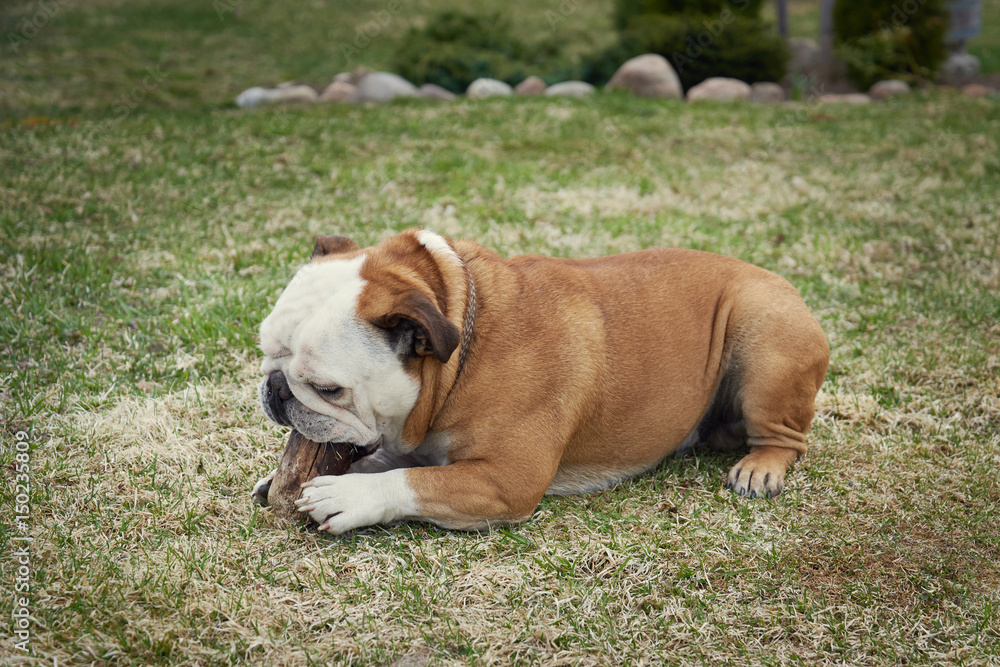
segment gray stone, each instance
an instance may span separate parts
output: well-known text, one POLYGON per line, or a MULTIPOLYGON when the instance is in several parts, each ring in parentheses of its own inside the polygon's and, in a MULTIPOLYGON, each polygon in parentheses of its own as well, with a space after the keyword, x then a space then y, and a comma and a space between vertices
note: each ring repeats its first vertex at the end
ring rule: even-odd
POLYGON ((245 108, 251 108, 265 104, 270 102, 272 98, 270 90, 260 87, 253 87, 243 91, 236 97, 235 102, 238 107, 245 108))
POLYGON ((643 54, 626 61, 616 72, 606 86, 605 90, 626 90, 638 96, 648 98, 683 98, 683 92, 678 76, 668 61, 660 54, 643 54))
POLYGON ((786 100, 786 94, 782 86, 774 82, 756 82, 751 85, 751 95, 750 100, 756 103, 767 104, 781 103, 786 100))
POLYGON ((373 72, 369 68, 361 66, 356 68, 350 72, 341 73, 341 75, 345 74, 347 75, 344 80, 356 86, 366 76, 373 72))
POLYGON ((398 97, 413 97, 418 95, 418 89, 410 82, 395 74, 384 72, 372 72, 364 75, 356 84, 356 92, 357 100, 363 102, 386 102, 398 97))
POLYGON ((905 81, 894 79, 879 81, 872 85, 867 94, 874 100, 880 100, 902 95, 906 95, 911 92, 910 87, 905 81))
POLYGON ((862 93, 848 93, 844 94, 825 94, 818 97, 819 102, 825 104, 866 104, 871 102, 871 98, 867 95, 862 93))
POLYGON ((240 93, 235 100, 237 105, 242 108, 251 108, 265 104, 315 102, 318 98, 317 92, 310 86, 306 85, 285 83, 275 88, 268 89, 260 87, 254 87, 240 93))
POLYGON ((495 79, 487 78, 479 78, 472 82, 467 89, 466 93, 469 98, 477 99, 494 96, 507 96, 512 94, 513 90, 507 83, 495 79))
POLYGON ((711 77, 688 90, 686 99, 690 102, 704 100, 724 101, 745 100, 750 99, 752 90, 750 85, 740 80, 726 77, 711 77))
POLYGON ((974 55, 962 52, 962 53, 952 53, 942 67, 941 71, 942 75, 961 78, 974 76, 980 72, 980 60, 974 55))
POLYGON ((281 103, 310 102, 314 102, 318 100, 318 94, 316 90, 310 86, 299 84, 286 84, 278 87, 275 101, 281 103))
POLYGON ((822 62, 822 53, 819 45, 814 39, 797 37, 789 39, 788 43, 791 56, 788 69, 790 73, 808 76, 813 76, 821 74, 822 62))
POLYGON ((521 82, 515 87, 515 92, 520 95, 527 96, 546 94, 547 86, 543 80, 536 76, 530 76, 521 82))
POLYGON ((320 101, 335 102, 349 102, 356 101, 357 94, 355 86, 345 81, 333 81, 323 92, 319 97, 320 101))
POLYGON ((549 96, 586 97, 594 93, 595 89, 591 84, 581 81, 567 81, 555 84, 547 88, 545 94, 549 96))
POLYGON ((452 100, 457 97, 454 93, 438 85, 430 83, 425 83, 419 88, 418 93, 420 97, 445 101, 452 100))

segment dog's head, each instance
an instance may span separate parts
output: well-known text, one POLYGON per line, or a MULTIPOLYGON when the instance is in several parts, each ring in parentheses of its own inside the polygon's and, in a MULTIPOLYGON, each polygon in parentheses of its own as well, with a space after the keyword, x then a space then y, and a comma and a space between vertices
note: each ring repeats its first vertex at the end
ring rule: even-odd
POLYGON ((264 411, 273 421, 292 427, 316 442, 340 441, 368 447, 382 442, 405 450, 419 444, 429 424, 407 423, 429 385, 439 385, 459 343, 461 316, 458 297, 464 294, 464 267, 448 240, 427 231, 409 230, 372 248, 362 249, 352 241, 338 235, 318 238, 310 263, 300 268, 260 327, 260 343, 264 356, 260 394, 264 411))

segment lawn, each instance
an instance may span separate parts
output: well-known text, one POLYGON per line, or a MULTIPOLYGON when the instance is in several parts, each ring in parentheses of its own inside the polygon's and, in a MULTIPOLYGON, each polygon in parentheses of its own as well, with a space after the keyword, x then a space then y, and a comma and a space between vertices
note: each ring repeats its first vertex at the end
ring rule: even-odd
MULTIPOLYGON (((0 60, 4 120, 0 120, 0 462, 8 478, 2 487, 0 663, 220 665, 394 664, 993 664, 1000 661, 1000 107, 996 101, 932 92, 866 107, 793 104, 775 107, 646 101, 608 94, 589 100, 517 99, 238 111, 226 103, 242 86, 294 77, 319 83, 341 68, 304 53, 324 35, 303 4, 286 9, 245 0, 244 8, 273 17, 269 33, 248 26, 242 60, 232 36, 180 16, 220 21, 210 3, 122 3, 67 4, 17 61, 0 60), (811 452, 792 468, 783 495, 771 501, 734 498, 722 485, 738 454, 668 459, 652 473, 591 496, 545 498, 528 524, 480 534, 449 532, 418 523, 363 529, 340 539, 282 523, 250 503, 250 486, 274 466, 287 433, 266 420, 257 404, 257 327, 319 233, 345 233, 365 245, 412 225, 478 241, 500 252, 583 257, 657 246, 693 247, 738 257, 780 273, 800 290, 829 337, 833 359, 810 437, 811 452), (126 114, 119 103, 166 54, 164 74, 126 114), (32 614, 25 656, 8 622, 23 607, 32 614), (136 35, 141 12, 157 14, 158 33, 136 35), (27 504, 16 498, 19 463, 31 489, 27 504)), ((571 18, 581 30, 605 16, 583 4, 571 18)), ((555 3, 540 2, 518 19, 529 25, 555 3)))

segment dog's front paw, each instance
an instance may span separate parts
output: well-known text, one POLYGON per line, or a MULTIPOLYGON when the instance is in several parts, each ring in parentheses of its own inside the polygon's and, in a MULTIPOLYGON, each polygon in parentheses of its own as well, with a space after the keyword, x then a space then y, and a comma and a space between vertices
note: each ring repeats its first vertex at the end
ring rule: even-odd
POLYGON ((349 474, 337 476, 319 476, 303 485, 302 497, 296 501, 300 511, 308 512, 311 518, 320 524, 320 529, 335 534, 340 534, 356 528, 387 522, 413 515, 415 504, 414 495, 405 481, 405 470, 394 470, 389 472, 369 474, 349 474))
POLYGON ((782 493, 785 476, 790 463, 798 456, 795 450, 777 447, 757 447, 732 468, 727 477, 726 487, 742 496, 757 497, 774 497, 782 493))
POLYGON ((272 480, 276 472, 276 470, 260 480, 255 484, 251 493, 251 497, 256 503, 262 507, 268 507, 268 495, 272 480))

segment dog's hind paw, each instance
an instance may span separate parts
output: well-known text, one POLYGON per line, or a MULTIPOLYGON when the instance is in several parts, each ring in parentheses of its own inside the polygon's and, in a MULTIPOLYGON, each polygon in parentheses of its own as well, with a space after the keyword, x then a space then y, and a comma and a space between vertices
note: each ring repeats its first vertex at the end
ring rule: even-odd
POLYGON ((794 450, 778 447, 756 447, 732 468, 727 477, 726 487, 742 496, 757 497, 775 497, 782 492, 786 473, 790 464, 799 454, 794 450))

